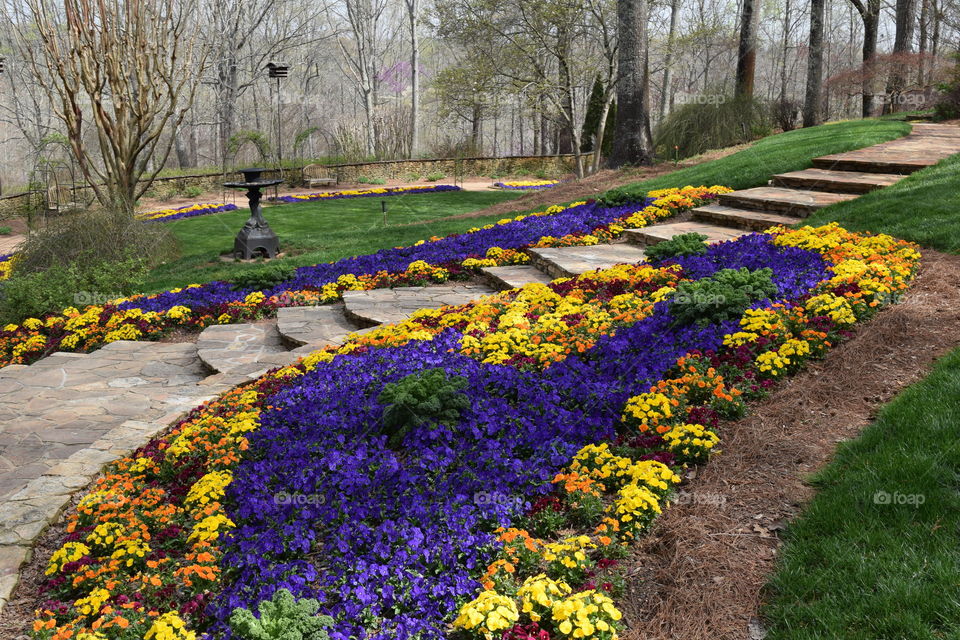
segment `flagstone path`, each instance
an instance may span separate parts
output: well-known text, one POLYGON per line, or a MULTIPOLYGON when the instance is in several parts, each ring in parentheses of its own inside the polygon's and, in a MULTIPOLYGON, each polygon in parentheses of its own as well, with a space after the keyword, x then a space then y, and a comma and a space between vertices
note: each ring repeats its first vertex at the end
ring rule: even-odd
POLYGON ((341 344, 352 334, 381 324, 401 321, 416 310, 464 303, 507 289, 644 259, 643 247, 692 231, 704 233, 712 243, 776 225, 795 223, 815 210, 897 182, 906 175, 960 151, 960 127, 917 123, 906 137, 861 150, 814 159, 814 168, 774 176, 770 185, 719 196, 718 202, 695 209, 692 222, 662 224, 625 232, 626 241, 605 245, 530 250, 531 265, 487 268, 483 272, 486 283, 346 292, 340 305, 280 309, 276 318, 255 323, 211 326, 202 332, 196 343, 116 342, 90 354, 57 353, 29 366, 15 365, 0 369, 0 610, 17 584, 20 566, 28 559, 33 541, 59 516, 74 492, 87 485, 106 464, 136 449, 194 407, 235 386, 329 344, 341 344))

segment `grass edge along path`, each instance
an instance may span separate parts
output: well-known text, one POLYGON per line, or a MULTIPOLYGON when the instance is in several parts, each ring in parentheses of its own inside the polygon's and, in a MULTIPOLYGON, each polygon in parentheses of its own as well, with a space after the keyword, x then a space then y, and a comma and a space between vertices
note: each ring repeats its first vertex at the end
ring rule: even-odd
POLYGON ((939 360, 930 376, 908 388, 882 409, 874 422, 857 439, 840 445, 834 461, 811 479, 818 492, 803 514, 789 525, 777 567, 767 586, 767 604, 761 609, 769 627, 768 640, 797 640, 843 638, 850 640, 943 638, 960 636, 960 607, 956 598, 960 557, 955 541, 960 524, 960 497, 955 486, 960 462, 960 349, 939 360))

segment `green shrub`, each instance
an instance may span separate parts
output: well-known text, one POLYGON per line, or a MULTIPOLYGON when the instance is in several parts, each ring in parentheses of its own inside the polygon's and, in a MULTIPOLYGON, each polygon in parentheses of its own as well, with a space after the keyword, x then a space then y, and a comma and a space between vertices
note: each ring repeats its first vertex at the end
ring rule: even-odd
POLYGON ((709 277, 691 282, 684 282, 679 285, 671 301, 670 310, 676 325, 695 323, 703 325, 730 320, 739 319, 745 310, 755 303, 768 298, 776 294, 777 288, 771 279, 773 270, 767 268, 751 271, 745 267, 738 270, 728 269, 721 270, 709 277))
POLYGON ((415 182, 420 180, 423 175, 418 172, 409 172, 404 175, 404 180, 408 182, 415 182))
POLYGON ((657 155, 669 157, 685 158, 697 155, 709 150, 727 147, 751 141, 771 133, 771 120, 768 107, 762 101, 747 99, 733 99, 718 95, 716 100, 704 103, 694 102, 678 106, 657 128, 654 138, 657 155))
POLYGON ((444 179, 446 176, 446 174, 439 172, 433 172, 426 175, 425 178, 426 181, 435 182, 444 179))
POLYGON ((378 398, 378 402, 388 405, 384 411, 382 421, 384 433, 388 435, 390 446, 398 446, 405 435, 411 428, 421 424, 450 424, 458 420, 462 411, 469 406, 469 399, 462 391, 468 384, 467 379, 461 376, 449 376, 443 368, 434 368, 411 374, 394 383, 386 383, 378 398))
POLYGON ((372 179, 365 176, 359 176, 356 181, 360 184, 370 184, 372 179))
POLYGON ((600 205, 606 207, 615 207, 642 201, 646 197, 645 194, 625 188, 614 188, 600 195, 597 200, 600 205))
POLYGON ((182 193, 187 197, 198 197, 203 193, 203 189, 200 187, 195 185, 191 185, 184 188, 182 193))
POLYGON ((706 242, 708 236, 698 233, 688 233, 675 236, 669 240, 664 241, 645 248, 645 256, 652 262, 678 256, 703 255, 708 249, 706 242))
POLYGON ((953 53, 952 57, 955 63, 951 71, 949 79, 945 82, 937 85, 941 95, 934 107, 934 118, 939 121, 942 120, 955 119, 960 117, 960 53, 953 53))
POLYGON ((262 266, 252 267, 241 272, 232 278, 230 282, 234 290, 255 289, 267 289, 290 279, 295 275, 296 267, 280 262, 271 262, 262 266))
POLYGON ((12 232, 12 227, 8 226, 0 226, 0 235, 10 235, 12 232))
POLYGON ((53 266, 44 271, 21 273, 16 270, 11 278, 0 283, 0 324, 17 323, 29 317, 39 317, 71 306, 82 307, 92 304, 102 304, 108 300, 137 292, 142 286, 148 271, 145 261, 137 258, 129 258, 119 261, 87 262, 53 266))
POLYGON ((319 602, 314 599, 295 600, 291 592, 286 589, 280 589, 274 593, 272 600, 258 603, 259 620, 250 610, 243 608, 234 609, 229 620, 230 627, 235 637, 245 640, 328 640, 329 636, 326 627, 333 625, 333 619, 328 616, 318 616, 319 602))

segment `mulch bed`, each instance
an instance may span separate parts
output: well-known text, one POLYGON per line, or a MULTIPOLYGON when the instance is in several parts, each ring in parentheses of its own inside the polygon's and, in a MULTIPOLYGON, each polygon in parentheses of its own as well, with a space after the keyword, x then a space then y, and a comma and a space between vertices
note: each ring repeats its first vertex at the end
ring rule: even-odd
POLYGON ((804 479, 828 463, 839 442, 856 437, 871 421, 877 410, 904 388, 926 376, 934 362, 960 344, 960 257, 925 250, 920 274, 900 304, 888 308, 856 332, 855 336, 781 386, 766 400, 751 407, 750 416, 724 429, 723 451, 683 487, 690 498, 667 509, 634 558, 630 595, 621 602, 631 628, 622 636, 628 640, 678 639, 689 640, 762 638, 762 623, 758 618, 763 586, 774 568, 779 544, 778 533, 815 493, 804 479))

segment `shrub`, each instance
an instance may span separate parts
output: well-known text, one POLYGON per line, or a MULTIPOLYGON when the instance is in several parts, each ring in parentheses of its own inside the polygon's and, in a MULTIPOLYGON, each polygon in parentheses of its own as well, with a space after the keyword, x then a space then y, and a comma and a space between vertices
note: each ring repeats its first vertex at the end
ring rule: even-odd
POLYGON ((0 235, 10 235, 12 232, 12 228, 9 226, 0 226, 0 235))
POLYGON ((772 113, 773 120, 784 132, 793 130, 796 126, 801 107, 800 102, 786 98, 778 100, 773 104, 772 113))
POLYGON ((645 248, 645 255, 651 262, 678 256, 701 255, 709 251, 706 242, 707 236, 699 233, 686 233, 645 248))
POLYGON ((382 421, 384 431, 389 437, 388 443, 392 446, 397 446, 410 429, 421 424, 450 424, 458 420, 462 411, 469 406, 469 398, 461 392, 468 384, 467 379, 461 376, 449 376, 443 368, 434 368, 408 375, 397 382, 386 384, 378 397, 378 402, 387 405, 384 411, 382 421))
POLYGON ((38 317, 71 306, 82 307, 91 304, 102 304, 110 299, 123 296, 136 292, 142 285, 148 270, 145 261, 135 258, 129 258, 119 261, 103 261, 92 263, 76 263, 68 265, 55 265, 44 271, 29 273, 15 274, 8 280, 0 283, 0 324, 17 323, 29 317, 38 317))
POLYGON ((622 206, 627 204, 641 201, 647 196, 643 193, 624 188, 614 188, 604 193, 598 197, 598 204, 605 207, 613 207, 622 206))
POLYGON ((934 107, 934 116, 936 120, 941 120, 954 119, 960 117, 960 53, 954 53, 952 57, 955 63, 948 80, 937 87, 941 92, 941 95, 934 107))
POLYGON ((773 270, 767 268, 751 271, 744 267, 738 270, 724 269, 707 278, 691 282, 684 282, 679 285, 671 301, 670 310, 677 325, 696 323, 702 325, 740 318, 744 311, 756 302, 769 298, 778 291, 771 279, 773 270))
POLYGON ((235 637, 245 640, 328 640, 329 636, 325 628, 333 625, 333 619, 328 616, 316 616, 320 603, 314 599, 295 600, 291 592, 286 589, 280 589, 274 593, 271 601, 263 601, 258 605, 259 619, 248 609, 238 608, 233 611, 229 623, 235 637))
POLYGON ((295 276, 296 267, 279 262, 273 262, 262 266, 254 267, 242 271, 230 280, 233 290, 258 289, 268 289, 295 276))
POLYGON ((201 187, 194 185, 190 186, 186 186, 183 190, 184 195, 188 197, 198 197, 203 193, 203 189, 201 187))
POLYGON ((435 182, 444 179, 446 176, 446 174, 439 172, 431 172, 425 176, 425 181, 435 182))
POLYGON ((724 98, 705 103, 693 102, 679 106, 658 126, 655 135, 655 147, 658 154, 686 158, 711 150, 743 143, 768 135, 771 131, 769 109, 758 100, 724 98))

